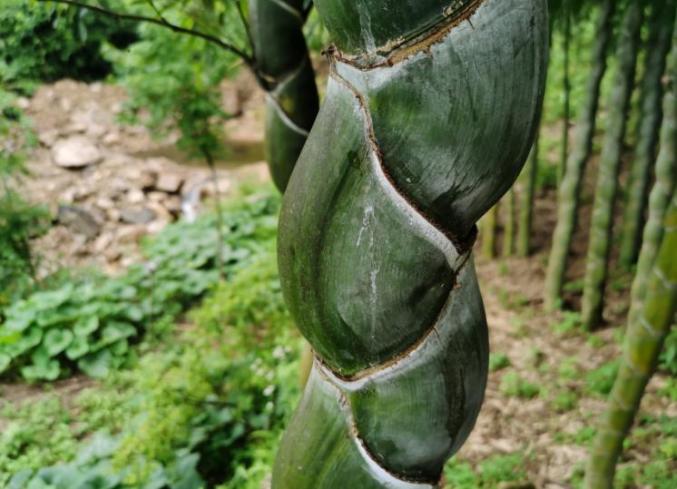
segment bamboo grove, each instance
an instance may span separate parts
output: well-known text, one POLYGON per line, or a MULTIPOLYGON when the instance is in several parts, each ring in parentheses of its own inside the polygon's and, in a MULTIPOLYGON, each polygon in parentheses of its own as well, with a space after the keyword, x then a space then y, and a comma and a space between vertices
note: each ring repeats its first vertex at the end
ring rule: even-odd
POLYGON ((266 94, 266 155, 273 181, 284 196, 278 243, 280 277, 286 301, 300 331, 312 346, 312 365, 303 397, 280 445, 272 480, 272 489, 437 488, 444 464, 468 438, 482 403, 488 368, 487 327, 471 251, 479 232, 481 254, 488 258, 513 256, 546 261, 542 306, 547 310, 576 309, 583 329, 592 330, 603 326, 610 278, 615 270, 633 274, 621 367, 588 460, 585 489, 611 489, 616 462, 675 316, 677 281, 675 266, 677 103, 677 0, 314 0, 237 0, 250 51, 226 48, 241 57, 266 94), (321 110, 312 63, 301 27, 314 6, 333 41, 325 53, 331 67, 321 110), (537 243, 536 192, 543 178, 551 178, 552 236, 537 243), (580 87, 574 83, 571 60, 583 23, 595 24, 580 87), (554 125, 548 107, 539 125, 546 77, 557 80, 561 90, 554 125), (558 42, 562 63, 548 65, 548 48, 558 42), (554 166, 543 164, 549 153, 555 154, 554 166), (547 136, 558 133, 554 149, 547 136), (573 260, 584 263, 574 274, 573 260), (578 280, 580 291, 567 287, 578 280), (583 93, 578 104, 571 95, 583 93))
POLYGON ((605 326, 605 308, 612 275, 632 274, 632 283, 628 295, 629 308, 620 371, 610 395, 608 411, 603 417, 587 463, 585 489, 612 489, 615 469, 625 438, 638 411, 644 388, 656 368, 659 351, 675 322, 675 282, 674 201, 677 166, 674 147, 677 142, 675 85, 677 78, 677 4, 674 0, 617 2, 613 0, 588 1, 550 1, 552 31, 563 53, 559 66, 550 65, 548 76, 561 80, 557 122, 562 127, 556 148, 554 203, 556 218, 551 238, 544 244, 531 242, 538 230, 534 228, 534 191, 539 172, 544 172, 543 133, 552 133, 552 118, 546 113, 527 164, 513 192, 486 215, 481 224, 482 252, 488 259, 496 256, 500 249, 503 255, 533 256, 539 251, 547 262, 542 304, 546 310, 573 309, 580 314, 580 326, 590 331, 605 326), (585 81, 576 119, 571 121, 571 90, 569 55, 581 25, 593 18, 595 27, 587 57, 585 81), (571 268, 573 259, 583 260, 584 267, 575 273, 571 268))

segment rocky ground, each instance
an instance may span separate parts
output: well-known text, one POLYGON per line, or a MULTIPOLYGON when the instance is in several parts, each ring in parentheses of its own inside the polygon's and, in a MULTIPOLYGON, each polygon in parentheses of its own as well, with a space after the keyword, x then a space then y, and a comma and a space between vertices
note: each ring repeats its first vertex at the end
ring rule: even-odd
MULTIPOLYGON (((213 194, 208 171, 177 152, 170 141, 156 142, 142 126, 123 126, 115 122, 126 98, 119 87, 96 83, 90 85, 66 81, 42 87, 32 99, 21 102, 34 123, 40 144, 28 161, 30 175, 24 183, 27 196, 50 207, 56 224, 36 245, 45 258, 45 270, 55 266, 90 265, 112 273, 139 259, 139 242, 143 236, 156 232, 180 216, 195 213, 205 198, 213 194)), ((605 405, 603 398, 591 396, 585 388, 585 373, 595 369, 619 355, 613 328, 596 333, 596 342, 582 334, 556 334, 552 328, 566 320, 563 316, 543 313, 541 306, 545 259, 554 223, 554 194, 541 194, 537 200, 535 255, 527 259, 478 260, 478 269, 486 304, 491 333, 492 353, 506 355, 509 365, 490 374, 486 400, 476 428, 458 458, 475 463, 497 454, 523 452, 530 486, 551 489, 571 487, 568 481, 574 469, 586 459, 586 449, 574 438, 585 426, 592 426, 605 405), (539 388, 537 395, 521 397, 507 393, 501 386, 504 376, 513 373, 539 388), (556 394, 570 392, 581 397, 572 409, 558 410, 552 406, 556 394), (570 364, 574 373, 563 378, 560 367, 570 364)), ((267 178, 261 148, 262 95, 249 88, 254 85, 246 76, 224 89, 224 101, 230 112, 242 111, 242 116, 228 123, 227 132, 233 149, 231 161, 219 164, 218 177, 220 192, 225 194, 236 179, 267 178)), ((677 404, 657 393, 668 381, 659 375, 650 384, 642 412, 677 417, 677 404)), ((609 302, 606 315, 611 325, 621 325, 627 306, 627 291, 618 290, 609 302)), ((626 452, 623 463, 644 463, 650 456, 655 440, 635 445, 626 452)), ((571 270, 580 275, 585 236, 578 237, 571 270)), ((80 388, 78 379, 63 382, 64 396, 80 388)), ((23 398, 39 394, 35 388, 27 387, 16 395, 23 398)))
MULTIPOLYGON (((62 266, 93 266, 108 272, 114 272, 138 260, 139 242, 143 236, 155 233, 182 215, 190 218, 199 212, 205 199, 214 195, 215 187, 208 171, 199 161, 192 161, 175 149, 172 137, 157 141, 143 126, 123 125, 117 121, 125 100, 123 89, 102 83, 86 84, 66 80, 41 87, 31 99, 25 99, 20 102, 32 122, 39 144, 31 153, 27 163, 30 174, 23 182, 23 191, 28 199, 48 206, 55 222, 50 231, 35 244, 42 259, 43 274, 62 266)), ((218 191, 221 196, 227 193, 234 179, 259 178, 265 175, 262 146, 261 93, 252 91, 253 82, 245 75, 223 89, 224 104, 231 113, 241 113, 240 117, 229 122, 225 128, 230 148, 228 160, 219 162, 218 191)))

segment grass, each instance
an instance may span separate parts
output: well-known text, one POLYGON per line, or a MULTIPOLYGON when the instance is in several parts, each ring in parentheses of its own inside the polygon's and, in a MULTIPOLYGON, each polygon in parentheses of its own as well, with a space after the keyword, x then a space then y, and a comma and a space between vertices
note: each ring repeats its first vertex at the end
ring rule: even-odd
POLYGON ((517 453, 494 455, 487 458, 474 467, 470 463, 457 460, 453 460, 447 464, 444 471, 445 489, 475 489, 479 487, 484 488, 497 488, 501 483, 520 482, 527 480, 526 466, 529 458, 522 452, 517 453))
POLYGON ((511 371, 504 374, 501 380, 500 387, 501 393, 508 397, 514 397, 522 399, 531 399, 537 397, 540 392, 540 388, 535 384, 531 383, 524 379, 515 371, 511 371))
POLYGON ((489 360, 489 370, 492 372, 498 371, 506 368, 510 366, 511 364, 509 357, 503 353, 491 353, 489 360))

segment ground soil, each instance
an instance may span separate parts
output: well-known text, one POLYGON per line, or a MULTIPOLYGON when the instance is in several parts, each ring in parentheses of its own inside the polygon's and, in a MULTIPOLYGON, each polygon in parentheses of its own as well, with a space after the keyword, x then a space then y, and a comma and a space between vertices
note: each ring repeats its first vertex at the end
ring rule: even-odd
MULTIPOLYGON (((619 352, 612 326, 621 325, 627 309, 627 289, 612 290, 605 312, 608 326, 599 333, 603 346, 595 347, 581 334, 555 334, 552 327, 562 320, 562 315, 545 313, 541 306, 545 264, 555 221, 555 192, 540 191, 536 200, 532 257, 491 260, 479 257, 477 265, 488 318, 492 351, 509 356, 511 367, 490 374, 485 403, 474 431, 458 456, 473 463, 495 454, 523 451, 529 454, 527 470, 530 482, 538 488, 565 488, 574 468, 586 459, 586 450, 579 445, 554 442, 556 435, 576 432, 583 427, 591 425, 606 405, 602 399, 583 396, 577 408, 563 414, 553 411, 547 391, 562 387, 556 370, 565 359, 576 357, 582 378, 570 380, 564 388, 581 392, 585 382, 583 373, 611 361, 619 352), (509 398, 500 389, 501 378, 510 370, 514 370, 523 378, 541 387, 542 394, 532 399, 509 398)), ((106 193, 115 179, 139 188, 132 180, 146 170, 178 173, 184 182, 204 180, 206 170, 199 165, 186 165, 190 162, 168 142, 155 142, 144 128, 138 126, 124 127, 115 123, 115 116, 121 109, 125 96, 120 88, 102 84, 87 85, 64 81, 40 89, 32 99, 25 102, 41 143, 29 160, 30 175, 26 181, 26 195, 31 199, 53 207, 56 201, 79 202, 90 210, 96 206, 96 198, 106 193), (106 157, 98 165, 79 171, 71 171, 56 167, 52 161, 50 150, 55 140, 73 133, 84 134, 100 146, 106 157), (83 114, 95 114, 88 124, 83 114), (102 126, 92 130, 93 123, 102 126)), ((141 258, 138 253, 138 236, 159 230, 169 219, 150 231, 146 226, 139 235, 127 240, 118 239, 130 225, 111 219, 116 213, 107 211, 102 228, 115 238, 95 244, 99 238, 87 241, 65 226, 57 225, 36 245, 47 261, 59 264, 94 265, 110 272, 141 258)), ((224 97, 244 115, 228 123, 228 136, 233 146, 247 149, 243 152, 256 156, 229 166, 225 161, 219 171, 220 178, 232 182, 265 174, 260 147, 262 139, 262 95, 251 88, 254 84, 246 77, 224 88, 224 97)), ((677 404, 656 394, 667 379, 659 375, 652 380, 642 405, 643 411, 677 417, 677 404)), ((569 279, 582 277, 590 199, 585 199, 580 229, 575 240, 569 279)), ((4 398, 22 401, 45 395, 40 388, 21 385, 0 385, 0 391, 4 398)), ((54 384, 52 392, 67 396, 92 383, 82 377, 54 384)), ((624 455, 624 461, 646 461, 651 446, 635 446, 624 455)), ((567 295, 567 305, 577 306, 577 293, 567 295)), ((150 201, 149 194, 142 189, 141 202, 150 201)), ((120 197, 113 202, 125 203, 125 197, 120 197)))

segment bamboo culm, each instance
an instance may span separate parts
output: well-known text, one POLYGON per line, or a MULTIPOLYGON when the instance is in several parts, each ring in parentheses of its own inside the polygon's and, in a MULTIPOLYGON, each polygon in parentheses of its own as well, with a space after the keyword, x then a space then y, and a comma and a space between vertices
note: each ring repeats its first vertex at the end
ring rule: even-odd
POLYGON ((628 269, 635 263, 641 243, 642 232, 649 192, 650 183, 656 155, 662 116, 661 106, 662 90, 661 80, 666 66, 666 58, 671 47, 673 26, 677 4, 674 0, 665 0, 654 4, 649 24, 650 37, 647 44, 645 70, 641 88, 641 118, 638 131, 637 143, 629 180, 629 192, 624 213, 620 254, 620 264, 628 269))
POLYGON ((571 94, 570 71, 570 54, 571 32, 571 13, 565 0, 564 14, 563 51, 564 56, 562 85, 563 91, 563 113, 560 161, 558 167, 558 183, 561 183, 566 171, 566 165, 569 148, 569 130, 571 115, 571 94))
POLYGON ((496 257, 496 236, 498 220, 498 205, 495 205, 484 215, 481 221, 481 227, 482 253, 485 258, 492 259, 496 257))
POLYGON ((604 303, 604 293, 608 271, 608 262, 612 239, 613 210, 618 188, 618 179, 628 111, 633 88, 643 15, 643 4, 639 1, 628 3, 622 24, 618 50, 619 66, 608 108, 608 124, 599 165, 586 262, 582 307, 582 324, 587 329, 592 329, 601 322, 604 303))
POLYGON ((553 237, 553 242, 549 257, 546 275, 544 304, 547 310, 554 310, 561 303, 561 292, 565 276, 568 256, 575 228, 583 177, 588 159, 591 153, 598 109, 601 83, 607 68, 607 52, 612 38, 614 13, 616 6, 615 0, 605 0, 600 11, 596 30, 598 34, 593 51, 592 68, 586 91, 586 99, 574 133, 571 151, 567 159, 567 167, 558 194, 557 222, 553 237))
POLYGON ((547 8, 545 0, 354 0, 316 0, 316 7, 336 46, 329 50, 330 74, 326 97, 283 198, 278 244, 280 275, 285 299, 298 327, 314 348, 315 360, 304 394, 281 442, 273 473, 273 489, 428 489, 437 487, 445 461, 462 445, 472 429, 483 398, 488 366, 487 326, 471 255, 478 219, 499 201, 517 177, 532 145, 543 95, 547 54, 547 8))
POLYGON ((302 29, 307 12, 304 0, 249 0, 249 30, 254 48, 255 72, 259 83, 266 92, 265 141, 265 153, 273 181, 280 191, 284 192, 293 169, 306 140, 319 109, 319 99, 313 68, 302 29))
POLYGON ((656 176, 649 200, 649 216, 643 230, 642 246, 635 274, 631 288, 631 304, 628 316, 628 325, 638 321, 637 317, 647 293, 647 283, 661 240, 663 228, 663 218, 675 189, 677 177, 677 158, 676 154, 677 136, 677 77, 677 22, 672 35, 672 50, 669 56, 668 67, 666 73, 666 88, 663 100, 663 120, 660 132, 660 148, 656 163, 656 176))
POLYGON ((674 196, 663 225, 664 233, 661 245, 649 278, 646 299, 641 306, 641 311, 629 325, 625 336, 619 372, 609 397, 607 412, 604 414, 590 453, 584 484, 585 489, 612 489, 616 464, 622 450, 624 440, 632 425, 638 411, 645 388, 656 368, 658 357, 674 319, 677 308, 677 262, 674 258, 674 253, 677 248, 677 196, 674 196))
POLYGON ((530 254, 531 248, 531 235, 533 223, 533 211, 536 181, 538 169, 539 147, 539 137, 537 133, 528 161, 520 178, 522 191, 520 192, 519 215, 517 245, 517 254, 522 257, 526 257, 530 254))
POLYGON ((505 197, 504 200, 504 228, 502 248, 502 254, 504 257, 513 256, 515 249, 515 196, 514 189, 511 189, 505 197))

